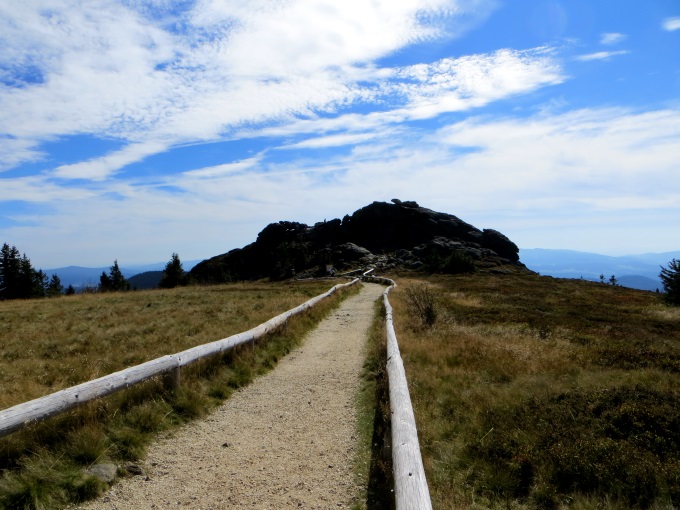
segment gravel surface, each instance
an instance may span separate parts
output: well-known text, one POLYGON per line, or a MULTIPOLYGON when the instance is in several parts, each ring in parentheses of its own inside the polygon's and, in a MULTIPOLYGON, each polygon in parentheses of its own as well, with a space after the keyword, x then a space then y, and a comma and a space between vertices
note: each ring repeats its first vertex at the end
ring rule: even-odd
POLYGON ((362 292, 347 299, 309 334, 302 346, 292 352, 272 371, 236 393, 207 418, 190 423, 169 437, 163 438, 149 448, 143 467, 145 475, 121 479, 101 499, 79 508, 84 509, 140 509, 185 507, 204 510, 234 508, 263 509, 313 509, 350 508, 352 500, 359 492, 352 469, 356 440, 354 399, 358 388, 367 332, 374 315, 373 303, 385 289, 377 284, 363 284, 362 292))

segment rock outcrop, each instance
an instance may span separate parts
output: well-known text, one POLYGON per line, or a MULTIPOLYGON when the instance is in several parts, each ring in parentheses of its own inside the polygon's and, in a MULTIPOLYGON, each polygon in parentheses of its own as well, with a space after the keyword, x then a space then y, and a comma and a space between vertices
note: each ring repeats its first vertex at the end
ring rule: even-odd
POLYGON ((391 203, 375 202, 343 218, 317 223, 313 226, 295 222, 282 221, 270 224, 261 231, 254 243, 204 261, 193 268, 190 274, 195 281, 215 283, 268 277, 275 280, 324 273, 329 264, 339 271, 370 265, 383 270, 395 268, 452 273, 480 270, 510 272, 530 272, 519 260, 518 247, 504 235, 493 229, 480 230, 452 215, 435 211, 419 206, 416 202, 393 199, 391 203))

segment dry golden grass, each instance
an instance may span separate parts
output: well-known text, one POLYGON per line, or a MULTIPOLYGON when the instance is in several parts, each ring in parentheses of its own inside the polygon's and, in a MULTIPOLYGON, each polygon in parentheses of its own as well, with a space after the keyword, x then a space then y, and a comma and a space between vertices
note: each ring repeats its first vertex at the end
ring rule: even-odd
POLYGON ((680 497, 680 372, 680 343, 679 312, 662 304, 656 294, 580 281, 527 276, 477 274, 396 280, 399 285, 389 297, 395 311, 395 326, 406 368, 434 507, 440 509, 527 508, 577 508, 584 509, 667 508, 680 497), (426 284, 436 297, 437 320, 430 328, 420 323, 408 303, 409 289, 426 284))
POLYGON ((215 286, 196 286, 162 290, 101 294, 86 294, 52 299, 21 301, 0 301, 0 388, 0 410, 7 407, 168 354, 172 354, 197 345, 220 339, 251 328, 329 289, 334 283, 327 281, 283 283, 246 283, 215 286))
MULTIPOLYGON (((287 326, 249 345, 237 347, 223 354, 199 361, 183 369, 181 388, 174 390, 167 389, 160 378, 155 378, 40 423, 33 424, 0 440, 0 509, 55 509, 96 497, 107 486, 83 470, 94 463, 120 462, 141 459, 146 447, 158 433, 205 414, 238 389, 269 370, 304 338, 305 334, 347 296, 359 291, 359 285, 343 289, 290 320, 287 326)), ((78 297, 48 302, 2 303, 0 313, 9 319, 2 324, 11 356, 23 361, 15 373, 24 378, 13 387, 25 392, 12 398, 19 401, 32 397, 31 392, 46 391, 112 370, 246 330, 329 289, 333 281, 267 284, 261 283, 78 297), (32 381, 31 366, 46 376, 67 372, 69 377, 55 378, 49 387, 32 381), (21 348, 22 344, 37 357, 33 366, 21 348), (21 343, 21 339, 31 337, 32 343, 21 343), (46 347, 44 338, 49 338, 51 347, 46 347)), ((10 361, 2 365, 7 378, 14 369, 10 361)))

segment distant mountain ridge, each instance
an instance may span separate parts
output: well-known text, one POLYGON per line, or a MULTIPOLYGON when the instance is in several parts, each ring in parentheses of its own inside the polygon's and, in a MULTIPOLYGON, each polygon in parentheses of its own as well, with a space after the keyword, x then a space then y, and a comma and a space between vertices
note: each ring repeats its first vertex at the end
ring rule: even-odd
POLYGON ((582 278, 590 280, 599 281, 600 274, 604 274, 606 281, 614 274, 620 284, 628 287, 653 291, 657 289, 664 290, 658 277, 662 266, 666 266, 673 258, 680 259, 680 251, 620 256, 609 256, 592 253, 569 250, 545 249, 536 248, 534 249, 520 249, 520 257, 524 264, 530 269, 544 275, 565 278, 582 278))
MULTIPOLYGON (((111 266, 92 268, 77 266, 69 266, 65 267, 43 270, 47 275, 57 274, 65 288, 71 285, 76 289, 85 287, 98 286, 102 272, 109 273, 111 266)), ((140 274, 154 271, 163 271, 167 262, 152 263, 154 264, 134 265, 120 268, 123 275, 128 279, 140 274)), ((200 260, 182 261, 184 271, 190 271, 200 260)))
MULTIPOLYGON (((598 282, 600 274, 604 274, 606 281, 614 274, 619 284, 627 287, 652 291, 664 289, 658 277, 661 266, 666 266, 672 258, 680 260, 680 251, 619 256, 610 256, 573 250, 531 248, 533 249, 518 249, 519 259, 528 269, 543 275, 564 278, 582 278, 598 282)), ((109 272, 111 266, 91 268, 76 266, 43 270, 48 275, 57 274, 65 288, 71 284, 74 288, 97 286, 102 272, 109 272)), ((158 277, 144 274, 162 271, 168 262, 122 267, 120 272, 138 288, 147 288, 158 277), (133 279, 137 274, 141 278, 133 279)), ((202 260, 183 261, 184 270, 191 271, 202 260)), ((399 254, 408 256, 407 253, 399 254)))

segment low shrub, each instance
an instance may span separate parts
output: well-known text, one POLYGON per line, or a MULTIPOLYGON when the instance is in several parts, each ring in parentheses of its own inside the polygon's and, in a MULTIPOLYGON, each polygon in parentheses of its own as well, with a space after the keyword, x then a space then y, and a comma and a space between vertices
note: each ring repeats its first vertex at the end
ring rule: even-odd
POLYGON ((409 309, 409 314, 415 318, 419 322, 421 326, 428 327, 432 327, 436 321, 438 315, 435 295, 431 288, 426 285, 408 286, 405 291, 409 309))
POLYGON ((445 259, 441 268, 441 272, 448 274, 455 274, 474 273, 476 269, 474 261, 470 256, 463 253, 454 251, 445 259))

